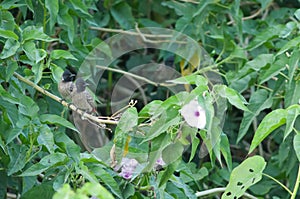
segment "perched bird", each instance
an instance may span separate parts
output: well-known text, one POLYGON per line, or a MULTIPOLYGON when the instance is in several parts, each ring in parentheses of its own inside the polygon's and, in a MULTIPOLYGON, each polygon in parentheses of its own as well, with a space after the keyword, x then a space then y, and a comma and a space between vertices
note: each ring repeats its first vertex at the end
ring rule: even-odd
MULTIPOLYGON (((109 140, 103 129, 101 129, 98 125, 87 119, 83 119, 77 112, 73 112, 72 114, 73 116, 73 120, 76 127, 80 132, 81 134, 81 141, 84 146, 87 150, 91 152, 92 149, 104 146, 109 140)), ((88 84, 81 78, 78 78, 75 83, 75 85, 76 89, 71 94, 72 103, 79 109, 88 113, 96 112, 97 113, 95 106, 96 105, 92 97, 88 91, 87 92, 86 88, 88 84)))
POLYGON ((71 94, 72 103, 79 109, 80 109, 88 113, 96 112, 95 103, 92 97, 88 91, 87 92, 86 88, 88 84, 81 78, 78 78, 75 83, 76 87, 76 89, 71 94))
POLYGON ((63 99, 70 100, 71 98, 71 93, 74 91, 75 87, 74 83, 73 83, 75 76, 75 74, 73 74, 68 70, 66 69, 63 74, 62 76, 62 80, 58 83, 58 90, 63 99))

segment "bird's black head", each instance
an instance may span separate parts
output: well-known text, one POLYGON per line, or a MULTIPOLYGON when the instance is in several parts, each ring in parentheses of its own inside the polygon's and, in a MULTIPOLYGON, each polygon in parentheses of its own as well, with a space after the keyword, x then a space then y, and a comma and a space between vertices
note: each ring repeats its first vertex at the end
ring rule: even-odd
POLYGON ((62 77, 62 81, 65 82, 69 82, 74 81, 75 75, 71 73, 68 69, 66 69, 63 74, 62 77))
POLYGON ((78 92, 83 92, 88 84, 81 78, 78 78, 76 81, 76 87, 78 92))

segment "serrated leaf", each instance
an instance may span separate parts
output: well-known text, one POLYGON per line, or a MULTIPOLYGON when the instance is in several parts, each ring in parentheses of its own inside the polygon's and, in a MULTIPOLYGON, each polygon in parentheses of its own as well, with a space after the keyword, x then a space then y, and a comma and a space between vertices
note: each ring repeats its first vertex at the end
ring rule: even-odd
POLYGON ((300 162, 300 134, 298 134, 294 136, 293 145, 294 143, 294 149, 299 162, 300 162))
POLYGON ((260 181, 262 177, 262 173, 266 165, 266 163, 264 159, 260 156, 254 156, 249 158, 248 158, 244 161, 237 167, 233 170, 230 176, 229 184, 226 187, 226 189, 223 195, 222 194, 222 199, 233 199, 241 197, 249 187, 255 184, 260 181))
POLYGON ((227 99, 229 102, 231 104, 239 109, 246 111, 250 111, 249 110, 245 105, 246 104, 248 104, 244 97, 235 90, 226 86, 227 85, 217 85, 213 88, 215 88, 217 93, 222 97, 227 99))
POLYGON ((52 124, 56 124, 59 125, 64 126, 79 133, 79 132, 75 127, 74 125, 64 118, 57 115, 51 114, 42 114, 44 115, 40 115, 40 119, 42 123, 52 124))
POLYGON ((261 89, 259 90, 258 90, 252 94, 249 101, 249 105, 246 107, 251 111, 249 112, 244 112, 243 118, 241 124, 240 123, 239 133, 237 139, 237 143, 245 136, 249 128, 252 123, 253 119, 263 110, 267 108, 270 108, 272 104, 272 97, 269 97, 268 91, 261 89))
POLYGON ((266 137, 276 129, 286 123, 287 111, 283 109, 277 109, 273 111, 266 115, 259 125, 252 140, 248 154, 250 154, 266 137))

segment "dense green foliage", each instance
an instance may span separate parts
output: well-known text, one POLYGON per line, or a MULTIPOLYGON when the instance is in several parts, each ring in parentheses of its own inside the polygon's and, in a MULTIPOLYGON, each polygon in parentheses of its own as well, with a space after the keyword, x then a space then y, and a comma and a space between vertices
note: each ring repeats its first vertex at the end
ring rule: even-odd
MULTIPOLYGON (((299 65, 300 53, 300 1, 262 0, 233 1, 223 0, 195 0, 185 1, 135 0, 131 1, 117 0, 3 0, 0 5, 0 198, 21 196, 21 198, 61 198, 87 198, 94 196, 101 198, 196 198, 208 190, 212 190, 211 197, 218 196, 224 198, 236 198, 246 194, 262 198, 299 198, 300 168, 300 73, 299 65), (83 148, 77 138, 79 133, 72 123, 67 108, 30 85, 30 81, 59 97, 57 86, 65 69, 84 74, 86 79, 96 76, 100 70, 95 67, 89 68, 90 74, 86 75, 86 63, 95 66, 88 56, 99 51, 111 61, 107 66, 132 73, 143 64, 164 63, 168 66, 136 74, 152 81, 143 82, 135 80, 140 86, 130 94, 133 99, 137 99, 137 104, 123 109, 117 125, 106 125, 111 142, 101 148, 96 148, 90 153, 83 148), (201 46, 178 44, 179 50, 169 52, 163 41, 154 37, 147 37, 149 43, 157 41, 151 48, 135 49, 116 57, 112 55, 117 48, 125 44, 117 40, 114 47, 101 43, 119 33, 126 35, 137 32, 131 45, 139 42, 144 33, 156 35, 155 28, 162 28, 160 34, 175 34, 170 43, 179 38, 189 41, 194 41, 201 46), (198 105, 204 109, 206 127, 200 130, 189 124, 182 110, 195 98, 198 105), (136 159, 138 163, 130 179, 123 177, 113 163, 120 164, 124 158, 136 159), (168 92, 168 87, 158 83, 160 74, 172 74, 163 70, 177 71, 175 77, 170 77, 168 82, 181 86, 182 90, 174 93, 168 92), (21 80, 17 73, 26 78, 27 83, 21 80), (162 158, 165 163, 159 166, 157 161, 162 158), (224 187, 221 191, 213 188, 224 187), (114 157, 109 156, 113 151, 114 157)), ((124 91, 126 86, 118 83, 124 74, 106 69, 94 90, 99 102, 98 112, 109 117, 114 111, 113 104, 115 85, 124 91)))

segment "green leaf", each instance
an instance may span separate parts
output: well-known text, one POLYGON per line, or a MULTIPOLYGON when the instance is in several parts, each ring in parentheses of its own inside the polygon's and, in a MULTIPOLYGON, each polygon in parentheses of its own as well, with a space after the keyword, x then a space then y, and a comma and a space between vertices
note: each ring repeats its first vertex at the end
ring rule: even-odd
POLYGON ((93 174, 85 164, 84 166, 84 164, 81 160, 78 166, 76 166, 76 171, 79 175, 80 174, 86 179, 93 183, 98 183, 98 181, 94 173, 93 174))
POLYGON ((231 170, 232 168, 232 160, 230 148, 230 144, 228 138, 226 134, 222 133, 221 136, 220 149, 223 156, 227 165, 228 169, 231 170))
POLYGON ((159 120, 158 120, 152 125, 147 134, 147 136, 143 142, 146 142, 151 140, 156 137, 157 137, 161 134, 167 131, 171 126, 178 125, 181 119, 179 116, 177 116, 175 117, 169 121, 165 121, 167 120, 163 117, 159 118, 159 120))
POLYGON ((113 17, 119 24, 123 29, 130 29, 134 27, 135 20, 132 14, 132 11, 130 6, 125 2, 120 2, 112 7, 111 10, 110 10, 113 17))
POLYGON ((44 145, 48 150, 50 153, 54 153, 54 141, 53 134, 50 129, 47 125, 41 125, 39 129, 39 133, 40 132, 38 136, 37 141, 40 145, 44 145))
POLYGON ((180 162, 181 162, 181 158, 178 159, 172 163, 168 165, 166 169, 162 172, 162 176, 159 183, 159 187, 163 186, 166 182, 167 183, 168 180, 170 179, 177 168, 180 162))
POLYGON ((284 57, 281 57, 273 63, 270 66, 267 70, 263 72, 263 74, 259 76, 259 84, 262 84, 267 81, 273 77, 277 75, 283 70, 286 68, 286 64, 288 61, 287 57, 286 56, 282 56, 284 57))
POLYGON ((62 153, 54 153, 43 157, 39 162, 33 165, 23 172, 20 176, 34 176, 40 174, 48 169, 53 166, 59 163, 63 163, 68 158, 66 154, 62 153))
POLYGON ((13 55, 15 55, 20 46, 20 43, 16 40, 9 38, 10 39, 6 40, 5 44, 1 53, 0 56, 1 59, 5 59, 13 55))
POLYGON ((106 171, 102 168, 98 166, 90 170, 98 177, 102 180, 111 191, 113 193, 119 198, 123 198, 121 190, 119 185, 116 181, 112 176, 111 174, 106 171))
POLYGON ((81 15, 86 18, 89 17, 93 17, 89 14, 88 9, 88 8, 84 2, 80 0, 70 0, 71 4, 73 7, 77 12, 77 14, 81 15))
POLYGON ((294 143, 293 141, 294 145, 294 149, 299 162, 300 162, 300 134, 298 134, 294 136, 294 143))
POLYGON ((71 190, 70 186, 69 184, 65 184, 53 195, 53 199, 74 199, 75 197, 75 192, 71 190))
POLYGON ((2 37, 8 39, 13 39, 17 41, 19 40, 19 38, 13 31, 2 29, 0 29, 0 37, 2 37))
POLYGON ((287 111, 286 124, 286 128, 284 134, 284 141, 288 136, 293 130, 295 122, 300 113, 300 105, 296 104, 291 106, 286 109, 287 111))
POLYGON ((235 199, 241 197, 249 187, 255 184, 260 181, 262 177, 262 173, 266 165, 266 163, 264 159, 260 156, 254 156, 249 158, 248 158, 244 161, 237 167, 233 170, 230 176, 229 184, 226 187, 226 189, 223 195, 222 194, 222 199, 235 199))
POLYGON ((267 91, 262 89, 259 89, 251 95, 249 102, 249 105, 246 107, 251 111, 249 112, 244 112, 243 118, 241 124, 240 123, 239 133, 237 139, 237 143, 245 136, 252 122, 256 116, 258 116, 261 111, 267 108, 270 108, 272 104, 272 97, 269 97, 269 95, 267 91))
POLYGON ((198 75, 194 73, 193 74, 185 76, 183 76, 173 80, 168 80, 167 82, 179 84, 196 84, 197 82, 197 85, 206 85, 208 84, 208 80, 204 77, 200 75, 198 75))
POLYGON ((18 69, 18 65, 17 61, 13 60, 9 60, 7 61, 6 74, 6 81, 8 82, 13 75, 14 72, 18 69))
POLYGON ((72 17, 69 13, 69 8, 65 5, 62 3, 59 4, 60 11, 58 17, 57 15, 57 20, 58 24, 67 30, 68 38, 70 42, 73 42, 75 33, 75 26, 74 21, 72 17))
MULTIPOLYGON (((97 183, 93 183, 87 182, 81 188, 76 190, 76 195, 78 196, 82 195, 89 196, 94 196, 100 199, 114 199, 114 198, 110 192, 104 188, 101 184, 97 183)), ((81 198, 83 198, 82 196, 81 198)))
POLYGON ((167 165, 170 164, 175 161, 178 160, 179 157, 181 157, 184 149, 183 145, 178 141, 177 142, 169 144, 162 152, 162 158, 163 160, 167 165))
POLYGON ((217 93, 222 97, 227 99, 229 102, 229 103, 233 105, 239 109, 246 111, 250 111, 249 110, 244 104, 247 104, 247 102, 241 94, 240 94, 235 90, 226 86, 227 85, 217 85, 213 88, 215 88, 217 93))
POLYGON ((39 108, 35 102, 30 97, 23 95, 21 95, 20 98, 20 103, 21 103, 19 107, 19 112, 23 114, 24 115, 28 116, 32 118, 36 116, 39 110, 39 108))
POLYGON ((8 153, 10 158, 10 162, 9 162, 7 175, 9 176, 24 168, 24 167, 26 163, 26 154, 28 149, 27 146, 23 145, 21 146, 17 145, 13 145, 13 146, 8 147, 8 153))
POLYGON ((44 33, 43 34, 43 29, 41 26, 40 28, 33 26, 28 26, 23 30, 22 37, 22 42, 25 43, 26 41, 33 40, 39 40, 47 42, 57 41, 59 39, 49 37, 49 36, 44 33))
POLYGON ((121 119, 119 120, 117 128, 118 128, 118 132, 121 131, 122 133, 123 134, 130 131, 137 125, 138 119, 138 115, 137 111, 135 107, 130 107, 123 113, 121 119))
POLYGON ((74 125, 64 118, 57 115, 51 114, 42 114, 44 115, 40 115, 40 119, 42 123, 52 124, 56 124, 59 125, 64 126, 79 133, 79 132, 74 126, 74 125))
POLYGON ((196 199, 197 197, 194 192, 192 188, 187 184, 182 181, 181 177, 172 176, 172 178, 170 180, 174 185, 180 189, 182 189, 184 192, 184 194, 187 198, 192 199, 196 199))
POLYGON ((298 104, 300 99, 300 91, 299 93, 300 87, 300 80, 295 80, 293 77, 287 85, 286 83, 286 87, 285 90, 286 90, 284 98, 285 104, 286 107, 294 104, 298 104))
POLYGON ((264 31, 259 32, 254 39, 248 46, 247 49, 251 51, 252 50, 262 45, 268 41, 276 37, 280 34, 280 32, 284 26, 282 25, 277 25, 275 26, 271 26, 267 27, 264 31))
POLYGON ((43 49, 37 49, 34 42, 32 41, 28 41, 23 44, 23 49, 29 60, 30 60, 34 63, 38 63, 43 60, 47 56, 47 52, 43 49))
POLYGON ((266 137, 272 132, 279 127, 286 123, 287 111, 283 109, 276 109, 265 116, 265 117, 261 122, 258 127, 252 140, 250 148, 248 154, 250 154, 266 137))
POLYGON ((7 132, 6 145, 8 145, 10 143, 17 137, 22 133, 22 129, 17 128, 13 128, 12 130, 11 128, 9 132, 7 132))
POLYGON ((69 51, 63 50, 53 50, 52 52, 51 50, 50 57, 52 60, 61 59, 70 59, 74 60, 78 61, 77 60, 69 51))
POLYGON ((32 65, 32 71, 35 75, 34 76, 34 83, 37 84, 42 78, 44 68, 44 64, 42 63, 35 63, 33 64, 32 65))
POLYGON ((52 197, 55 192, 51 184, 49 183, 43 183, 35 186, 31 189, 25 193, 24 194, 23 193, 21 198, 24 199, 40 198, 41 193, 43 193, 43 199, 52 199, 52 197))
POLYGON ((191 153, 190 157, 189 162, 191 162, 195 155, 197 151, 197 149, 200 143, 200 139, 198 137, 194 136, 193 138, 192 136, 192 146, 191 153))
POLYGON ((59 9, 59 7, 58 0, 45 0, 45 7, 46 7, 50 14, 50 22, 49 26, 52 30, 53 29, 56 22, 57 17, 59 9))
POLYGON ((300 41, 300 36, 297 37, 287 42, 280 50, 276 55, 277 56, 283 53, 292 48, 294 48, 294 47, 299 45, 300 41))

